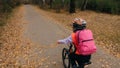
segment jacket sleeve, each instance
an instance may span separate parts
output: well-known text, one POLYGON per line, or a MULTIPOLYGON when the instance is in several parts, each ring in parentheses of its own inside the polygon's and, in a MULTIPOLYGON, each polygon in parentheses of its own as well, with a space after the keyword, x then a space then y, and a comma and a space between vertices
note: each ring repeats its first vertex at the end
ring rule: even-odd
POLYGON ((57 41, 61 44, 67 44, 72 43, 72 37, 70 36, 64 39, 60 40, 57 41))

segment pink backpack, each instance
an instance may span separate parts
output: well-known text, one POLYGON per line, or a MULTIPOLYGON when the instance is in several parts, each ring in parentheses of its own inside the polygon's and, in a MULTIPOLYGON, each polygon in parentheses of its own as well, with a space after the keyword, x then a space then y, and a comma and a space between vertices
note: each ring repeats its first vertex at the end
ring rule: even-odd
POLYGON ((97 48, 96 47, 94 40, 93 35, 91 31, 92 30, 85 29, 84 30, 78 31, 77 30, 77 34, 78 38, 77 36, 78 40, 78 44, 77 48, 79 49, 77 49, 80 54, 85 55, 89 55, 95 53, 97 48))

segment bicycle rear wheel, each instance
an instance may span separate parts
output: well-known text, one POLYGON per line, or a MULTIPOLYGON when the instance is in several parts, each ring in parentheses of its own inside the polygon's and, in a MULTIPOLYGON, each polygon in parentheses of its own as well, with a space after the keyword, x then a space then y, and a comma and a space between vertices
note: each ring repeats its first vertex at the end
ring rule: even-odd
POLYGON ((70 68, 70 63, 69 54, 69 50, 65 48, 63 48, 62 53, 62 57, 64 68, 70 68))

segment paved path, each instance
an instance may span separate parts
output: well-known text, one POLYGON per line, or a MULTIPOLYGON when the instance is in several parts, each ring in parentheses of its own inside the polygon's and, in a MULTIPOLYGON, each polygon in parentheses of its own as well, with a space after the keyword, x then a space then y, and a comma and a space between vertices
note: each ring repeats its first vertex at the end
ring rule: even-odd
POLYGON ((28 26, 27 30, 25 34, 25 35, 35 42, 39 44, 48 45, 52 44, 52 43, 56 42, 56 40, 60 38, 62 33, 60 29, 59 26, 54 23, 52 23, 54 22, 44 17, 37 12, 36 13, 35 9, 29 6, 25 6, 26 8, 26 13, 25 17, 29 23, 27 26, 28 26), (61 32, 61 34, 59 33, 61 32))
MULTIPOLYGON (((25 32, 24 35, 25 37, 30 39, 32 42, 36 44, 31 52, 31 55, 37 54, 37 57, 33 57, 33 59, 36 59, 36 62, 39 62, 41 59, 46 57, 48 59, 46 60, 45 60, 43 65, 37 67, 40 68, 63 68, 61 58, 61 51, 64 46, 65 45, 55 46, 55 44, 57 40, 66 36, 70 34, 71 33, 62 26, 55 23, 54 21, 47 18, 41 14, 37 11, 36 12, 35 8, 29 5, 25 5, 24 8, 25 6, 25 12, 24 19, 29 23, 26 26, 25 32), (39 49, 40 50, 42 49, 42 53, 39 53, 39 49), (42 46, 43 48, 41 48, 42 46)), ((89 65, 89 67, 87 68, 119 68, 120 66, 120 59, 113 57, 113 56, 106 53, 98 47, 98 51, 94 56, 93 54, 92 60, 93 64, 89 65)))
MULTIPOLYGON (((46 60, 47 63, 44 63, 41 68, 45 68, 46 66, 50 66, 47 68, 63 68, 62 64, 61 55, 61 51, 64 46, 65 45, 56 46, 56 44, 57 40, 64 37, 68 34, 69 34, 69 31, 65 31, 65 28, 55 23, 54 21, 50 20, 35 10, 35 8, 31 7, 33 6, 27 5, 25 7, 25 13, 24 18, 28 23, 29 24, 25 25, 25 29, 24 36, 29 39, 35 44, 36 44, 35 49, 34 47, 32 51, 34 52, 31 52, 31 55, 38 54, 37 57, 39 61, 42 59, 47 58, 47 62, 46 60), (42 46, 42 53, 43 54, 39 53, 39 49, 40 51, 42 46)), ((35 62, 37 62, 36 60, 35 62)))

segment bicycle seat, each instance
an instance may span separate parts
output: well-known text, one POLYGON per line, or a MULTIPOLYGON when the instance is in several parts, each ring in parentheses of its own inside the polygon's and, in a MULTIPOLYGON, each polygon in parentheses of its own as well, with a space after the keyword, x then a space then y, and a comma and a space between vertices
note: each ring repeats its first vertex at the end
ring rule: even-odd
POLYGON ((85 62, 84 65, 88 65, 92 63, 90 60, 89 62, 85 62))

